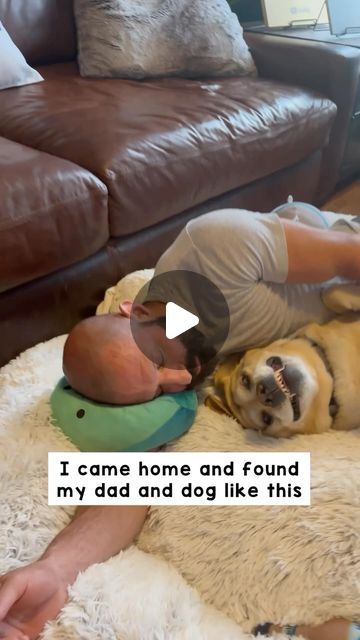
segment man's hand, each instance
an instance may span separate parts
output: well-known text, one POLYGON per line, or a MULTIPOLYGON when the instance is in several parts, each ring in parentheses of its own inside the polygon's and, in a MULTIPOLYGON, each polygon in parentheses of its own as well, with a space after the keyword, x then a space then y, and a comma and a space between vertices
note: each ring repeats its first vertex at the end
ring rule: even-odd
POLYGON ((67 588, 51 563, 44 559, 25 567, 9 572, 0 578, 0 637, 9 640, 33 640, 37 637, 47 621, 57 616, 67 599, 67 588))
POLYGON ((67 599, 67 586, 73 584, 79 572, 84 570, 93 563, 103 562, 131 544, 143 525, 147 512, 147 507, 138 506, 79 507, 73 520, 54 540, 39 560, 30 565, 8 573, 0 578, 0 637, 9 640, 35 640, 47 622, 57 616, 67 599))

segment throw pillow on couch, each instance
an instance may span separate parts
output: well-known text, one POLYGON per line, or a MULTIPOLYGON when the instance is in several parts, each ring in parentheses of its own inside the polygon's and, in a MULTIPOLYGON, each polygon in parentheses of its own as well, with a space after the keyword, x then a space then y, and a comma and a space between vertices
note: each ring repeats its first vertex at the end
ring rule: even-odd
POLYGON ((23 55, 14 43, 5 29, 0 21, 0 90, 35 83, 44 80, 39 73, 28 65, 23 55))
POLYGON ((243 38, 242 29, 236 16, 232 13, 226 0, 75 0, 75 14, 78 33, 80 75, 92 77, 125 77, 139 79, 149 77, 176 75, 193 78, 203 76, 256 75, 256 70, 252 57, 243 38))

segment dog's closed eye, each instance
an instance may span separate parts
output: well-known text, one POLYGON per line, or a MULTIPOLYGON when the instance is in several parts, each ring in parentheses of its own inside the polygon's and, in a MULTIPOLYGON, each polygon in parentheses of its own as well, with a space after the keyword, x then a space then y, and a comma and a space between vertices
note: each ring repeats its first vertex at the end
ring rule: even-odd
POLYGON ((274 419, 272 415, 270 413, 263 411, 261 415, 262 419, 262 421, 265 427, 271 426, 271 423, 272 425, 274 419))
POLYGON ((247 389, 250 389, 251 387, 251 380, 249 375, 245 373, 244 372, 241 376, 241 382, 243 386, 247 389))

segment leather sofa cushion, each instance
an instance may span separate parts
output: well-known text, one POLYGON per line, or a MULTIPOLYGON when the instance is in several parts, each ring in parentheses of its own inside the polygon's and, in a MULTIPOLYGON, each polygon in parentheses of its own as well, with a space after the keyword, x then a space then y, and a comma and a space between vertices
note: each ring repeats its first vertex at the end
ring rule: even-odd
POLYGON ((105 244, 109 236, 106 187, 94 176, 84 169, 66 161, 10 141, 0 137, 0 292, 4 291, 77 262, 93 254, 105 244))
POLYGON ((73 10, 73 0, 0 0, 0 19, 8 32, 27 60, 28 64, 47 64, 53 62, 63 62, 75 59, 77 47, 75 25, 73 10))
POLYGON ((248 78, 235 78, 212 81, 193 81, 171 78, 143 82, 126 80, 97 80, 80 78, 75 65, 65 64, 39 68, 46 81, 38 86, 0 92, 0 134, 54 155, 70 160, 96 174, 109 189, 110 236, 118 237, 143 229, 217 196, 262 178, 304 159, 326 144, 336 108, 332 102, 314 93, 268 80, 248 78))

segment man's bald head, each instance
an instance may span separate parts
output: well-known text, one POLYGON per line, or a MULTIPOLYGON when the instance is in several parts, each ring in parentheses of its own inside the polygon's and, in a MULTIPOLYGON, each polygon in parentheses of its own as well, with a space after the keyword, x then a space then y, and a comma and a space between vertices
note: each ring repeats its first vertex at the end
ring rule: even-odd
POLYGON ((63 370, 71 386, 78 392, 99 402, 121 404, 123 400, 121 392, 122 381, 126 375, 126 367, 132 340, 129 320, 121 315, 106 314, 89 318, 76 325, 69 335, 65 344, 63 358, 63 370))
POLYGON ((185 347, 177 340, 168 340, 161 322, 151 321, 139 322, 139 330, 146 332, 145 339, 154 357, 153 360, 148 359, 137 345, 132 335, 129 318, 119 314, 107 314, 89 318, 79 323, 70 333, 64 347, 63 362, 64 373, 74 390, 91 399, 99 402, 123 405, 140 403, 150 400, 163 392, 175 392, 183 390, 191 383, 192 375, 186 368, 187 353, 185 347))

